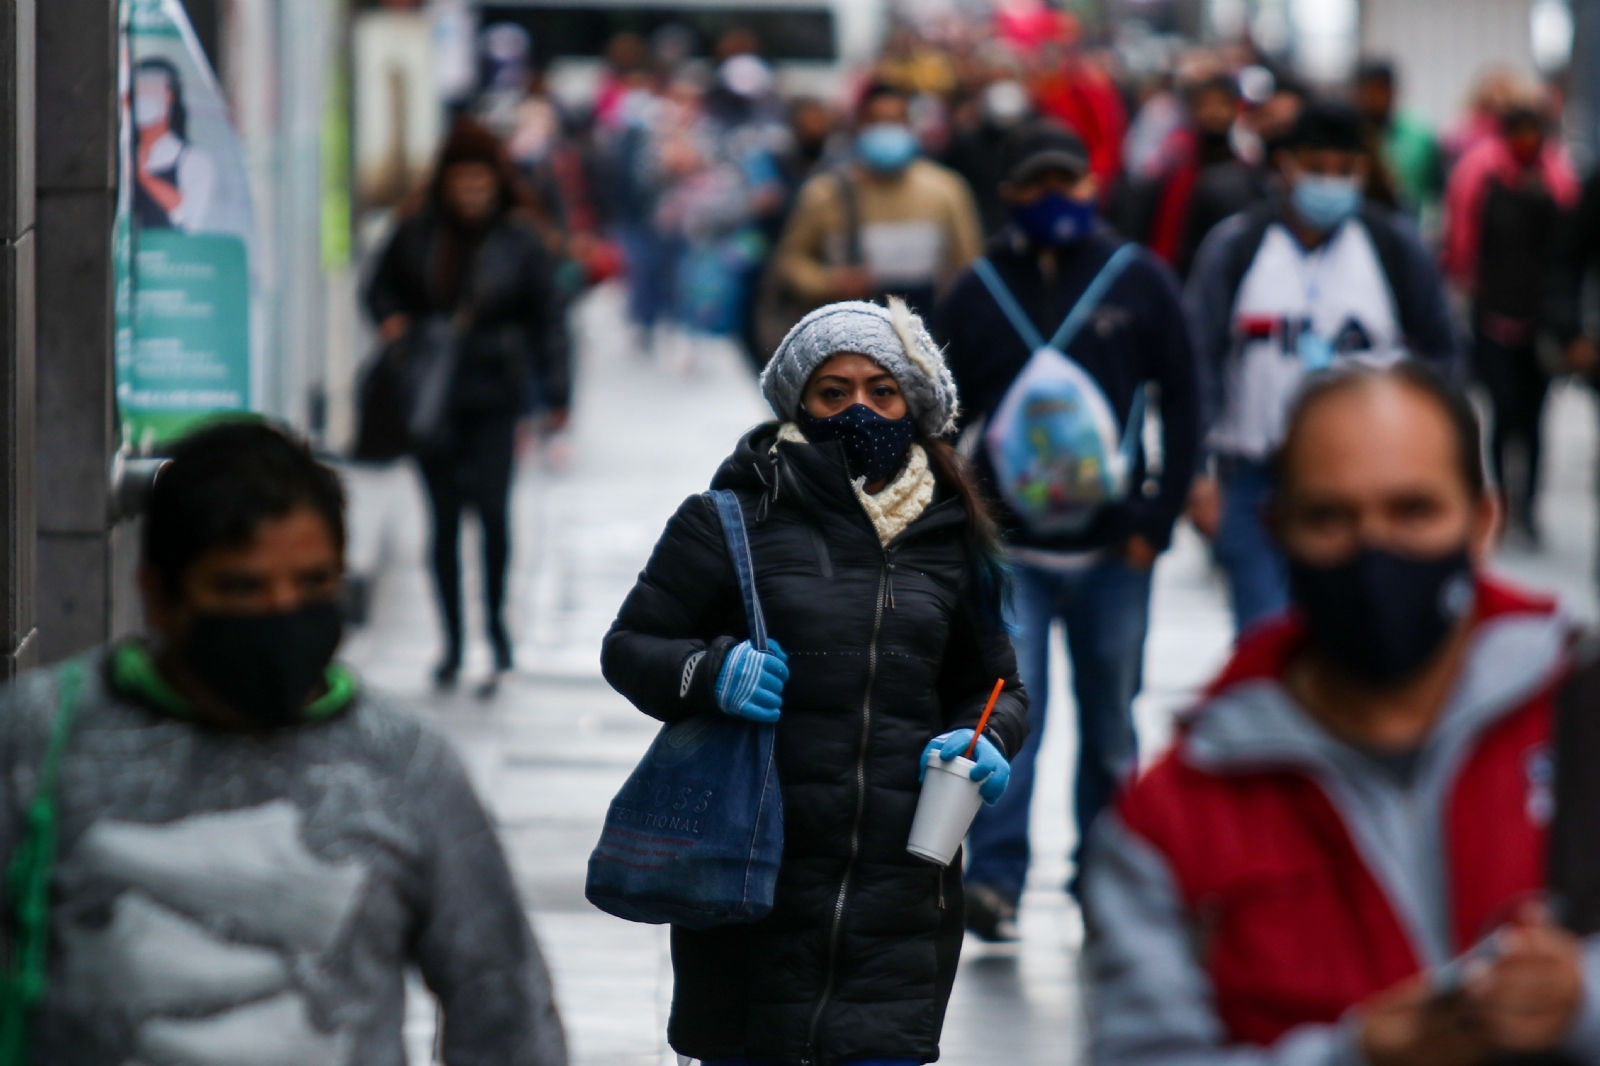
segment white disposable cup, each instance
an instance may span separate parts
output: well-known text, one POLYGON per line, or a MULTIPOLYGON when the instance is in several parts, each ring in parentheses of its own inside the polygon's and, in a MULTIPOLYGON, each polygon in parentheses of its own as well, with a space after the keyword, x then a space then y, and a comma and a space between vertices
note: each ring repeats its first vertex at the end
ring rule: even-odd
POLYGON ((936 749, 928 758, 926 771, 906 850, 918 857, 941 866, 949 865, 961 845, 982 803, 980 783, 969 778, 975 762, 960 756, 948 761, 941 759, 936 749))

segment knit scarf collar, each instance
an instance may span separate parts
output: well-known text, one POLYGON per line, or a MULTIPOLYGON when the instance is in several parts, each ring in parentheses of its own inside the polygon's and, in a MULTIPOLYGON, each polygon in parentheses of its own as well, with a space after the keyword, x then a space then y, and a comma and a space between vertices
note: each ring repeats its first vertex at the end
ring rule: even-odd
MULTIPOLYGON (((875 494, 866 492, 864 476, 851 481, 854 493, 873 525, 882 545, 886 546, 924 512, 934 497, 935 480, 924 449, 920 444, 912 443, 907 454, 907 460, 896 477, 875 494)), ((795 423, 785 422, 779 428, 777 442, 804 444, 809 443, 795 423)))

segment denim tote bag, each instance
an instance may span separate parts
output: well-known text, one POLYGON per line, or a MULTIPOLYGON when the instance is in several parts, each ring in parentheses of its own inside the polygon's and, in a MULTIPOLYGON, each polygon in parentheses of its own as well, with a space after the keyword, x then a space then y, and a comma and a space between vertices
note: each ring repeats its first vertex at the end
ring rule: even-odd
MULTIPOLYGON (((609 807, 600 839, 589 860, 585 897, 601 910, 626 920, 699 929, 758 921, 770 914, 783 847, 782 801, 775 761, 775 728, 713 711, 664 727, 609 807)), ((765 652, 767 640, 742 513, 734 493, 716 489, 708 494, 718 508, 728 549, 741 590, 752 645, 765 652)))

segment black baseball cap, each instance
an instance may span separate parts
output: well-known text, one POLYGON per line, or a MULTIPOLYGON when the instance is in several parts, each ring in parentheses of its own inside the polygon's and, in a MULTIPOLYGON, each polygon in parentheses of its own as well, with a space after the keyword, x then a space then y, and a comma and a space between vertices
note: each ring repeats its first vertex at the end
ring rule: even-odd
POLYGON ((1035 119, 1023 123, 1008 136, 1002 145, 1001 160, 1005 180, 1012 183, 1023 183, 1046 171, 1060 170, 1080 176, 1089 172, 1089 155, 1082 139, 1067 126, 1049 119, 1035 119))
POLYGON ((1295 149, 1327 150, 1358 153, 1364 150, 1361 116, 1353 105, 1340 99, 1316 98, 1307 102, 1300 115, 1288 146, 1295 149))

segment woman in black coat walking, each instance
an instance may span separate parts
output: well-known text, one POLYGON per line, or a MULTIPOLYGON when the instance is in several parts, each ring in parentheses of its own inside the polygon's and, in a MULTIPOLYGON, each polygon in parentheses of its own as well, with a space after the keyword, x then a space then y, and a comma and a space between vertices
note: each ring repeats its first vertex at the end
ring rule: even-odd
POLYGON ((678 1052, 714 1066, 910 1066, 934 1060, 962 939, 961 860, 941 870, 906 851, 926 753, 963 751, 997 678, 1006 685, 978 748, 977 777, 991 802, 1004 790, 1008 754, 1019 750, 1026 733, 1026 701, 1000 614, 1002 576, 994 527, 960 460, 941 438, 952 427, 957 397, 941 355, 917 320, 897 300, 891 309, 855 302, 821 307, 790 330, 762 377, 762 389, 780 421, 752 429, 717 473, 712 487, 736 492, 745 516, 759 594, 774 645, 770 654, 750 646, 738 587, 713 504, 703 495, 688 499, 670 522, 604 644, 606 679, 643 711, 668 723, 708 711, 777 722, 777 755, 785 812, 785 846, 773 913, 761 922, 700 932, 672 929, 676 989, 668 1039, 678 1052))
MULTIPOLYGON (((445 651, 434 676, 441 687, 455 683, 462 659, 462 618, 459 534, 463 510, 476 511, 482 529, 487 625, 496 677, 512 667, 512 648, 502 612, 509 555, 509 507, 518 421, 533 410, 543 410, 554 427, 565 422, 570 392, 564 300, 554 280, 552 259, 532 218, 532 205, 501 143, 490 131, 467 119, 459 119, 452 129, 425 197, 403 218, 379 261, 367 292, 368 307, 384 341, 393 343, 417 330, 453 331, 459 348, 444 424, 438 440, 417 455, 433 516, 433 568, 445 631, 445 651)), ((494 678, 483 689, 492 693, 494 678)))

